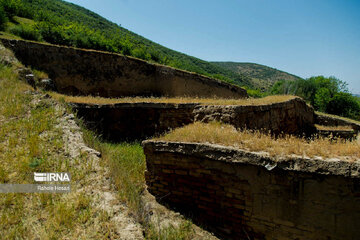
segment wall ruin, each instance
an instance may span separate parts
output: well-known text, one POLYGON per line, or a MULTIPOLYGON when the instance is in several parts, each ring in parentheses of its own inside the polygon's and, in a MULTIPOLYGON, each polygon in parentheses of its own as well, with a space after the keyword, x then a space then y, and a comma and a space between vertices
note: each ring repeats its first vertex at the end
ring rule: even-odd
POLYGON ((172 129, 184 126, 195 121, 200 121, 207 122, 216 120, 226 123, 231 124, 237 128, 261 129, 265 131, 270 131, 274 133, 300 134, 307 133, 313 133, 317 130, 314 127, 313 109, 307 105, 304 101, 299 98, 295 98, 288 101, 266 105, 254 106, 225 106, 203 105, 194 103, 188 104, 156 103, 124 103, 103 105, 89 104, 80 104, 72 103, 71 106, 76 111, 78 116, 83 119, 89 128, 95 130, 104 137, 114 141, 144 139, 162 134, 172 129))
POLYGON ((164 202, 184 213, 188 213, 194 221, 207 227, 219 236, 226 239, 281 239, 356 240, 360 234, 360 178, 360 164, 356 162, 345 162, 334 160, 305 159, 293 157, 276 161, 264 154, 248 152, 234 148, 208 144, 144 141, 143 145, 147 164, 146 180, 149 192, 153 194, 159 201, 164 202))
POLYGON ((197 74, 188 72, 157 64, 152 64, 142 60, 122 55, 91 50, 85 50, 68 47, 52 45, 20 40, 14 40, 0 39, 6 48, 11 49, 19 60, 24 64, 48 73, 50 78, 54 80, 57 90, 61 93, 76 95, 92 95, 106 97, 137 96, 163 96, 172 97, 176 96, 238 98, 246 98, 247 94, 246 90, 237 86, 197 74))
POLYGON ((355 122, 344 119, 338 117, 327 115, 319 114, 315 114, 315 123, 320 125, 327 126, 347 126, 351 127, 357 134, 360 130, 360 124, 355 123, 355 122))

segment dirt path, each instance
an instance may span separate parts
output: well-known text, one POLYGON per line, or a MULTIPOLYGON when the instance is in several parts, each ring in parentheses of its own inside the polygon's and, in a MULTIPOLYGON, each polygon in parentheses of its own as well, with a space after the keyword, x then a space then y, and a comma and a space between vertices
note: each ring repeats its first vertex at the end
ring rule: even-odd
POLYGON ((144 239, 141 225, 129 216, 126 206, 117 199, 117 194, 112 183, 111 182, 108 170, 100 164, 101 159, 99 152, 86 146, 83 139, 81 130, 75 121, 74 115, 66 113, 65 109, 61 106, 58 105, 58 110, 64 112, 63 117, 59 121, 58 127, 62 129, 64 134, 63 137, 65 144, 66 151, 71 159, 78 159, 80 154, 86 154, 88 161, 87 163, 92 169, 91 173, 86 176, 84 184, 80 186, 76 186, 77 188, 72 190, 75 191, 84 192, 91 197, 93 207, 107 211, 109 218, 109 223, 114 224, 117 232, 113 234, 119 237, 117 238, 129 240, 136 239, 144 239))

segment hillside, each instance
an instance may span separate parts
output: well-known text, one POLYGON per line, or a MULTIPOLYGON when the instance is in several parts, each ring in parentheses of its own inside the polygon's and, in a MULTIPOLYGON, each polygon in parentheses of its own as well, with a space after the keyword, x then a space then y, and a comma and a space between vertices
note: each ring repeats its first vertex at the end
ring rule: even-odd
POLYGON ((280 70, 266 66, 254 63, 249 63, 227 62, 212 62, 216 65, 232 72, 236 74, 243 75, 250 78, 252 83, 253 87, 262 89, 267 91, 276 81, 283 80, 288 80, 292 81, 302 79, 299 77, 280 70))
POLYGON ((228 82, 242 86, 253 87, 250 78, 223 68, 215 64, 172 50, 151 41, 101 17, 97 14, 77 5, 60 0, 0 0, 0 8, 3 7, 9 21, 5 26, 5 31, 29 40, 44 41, 55 44, 72 46, 81 48, 101 50, 119 53, 132 56, 156 63, 162 64, 212 77, 228 82), (35 21, 26 20, 31 19, 35 21))

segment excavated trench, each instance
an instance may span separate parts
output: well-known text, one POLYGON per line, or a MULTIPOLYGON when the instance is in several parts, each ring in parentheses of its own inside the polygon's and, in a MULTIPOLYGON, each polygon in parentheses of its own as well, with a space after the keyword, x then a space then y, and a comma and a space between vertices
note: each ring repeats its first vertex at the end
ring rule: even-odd
POLYGON ((241 105, 226 106, 222 105, 205 105, 194 103, 184 104, 162 103, 129 103, 107 104, 102 105, 73 103, 70 104, 79 117, 83 119, 89 129, 94 130, 108 140, 114 141, 135 140, 141 140, 160 135, 165 133, 170 130, 198 121, 204 122, 219 121, 230 124, 239 129, 243 128, 264 130, 266 132, 270 131, 275 134, 285 133, 288 134, 309 135, 313 134, 316 130, 314 126, 314 113, 312 108, 299 98, 294 98, 284 102, 256 106, 248 105, 241 106, 241 105))

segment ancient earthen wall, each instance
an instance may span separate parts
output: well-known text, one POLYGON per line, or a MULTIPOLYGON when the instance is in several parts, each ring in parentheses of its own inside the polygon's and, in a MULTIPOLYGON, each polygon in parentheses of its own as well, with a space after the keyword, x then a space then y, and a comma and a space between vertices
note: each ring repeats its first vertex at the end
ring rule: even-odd
POLYGON ((207 122, 215 120, 234 125, 237 128, 262 129, 276 133, 281 132, 291 134, 313 133, 315 130, 313 120, 313 111, 311 107, 307 106, 303 100, 297 98, 284 102, 267 105, 257 106, 206 106, 194 103, 194 104, 137 103, 124 103, 112 105, 71 104, 79 117, 85 120, 89 128, 94 129, 106 138, 116 141, 127 139, 127 140, 142 139, 162 134, 172 129, 186 125, 195 121, 202 121, 207 122))
POLYGON ((200 75, 160 65, 148 63, 142 60, 117 54, 88 50, 84 50, 47 44, 42 44, 28 41, 0 39, 4 46, 12 50, 17 58, 24 64, 48 73, 50 78, 54 80, 58 91, 67 94, 96 95, 106 97, 135 96, 187 96, 210 97, 235 98, 243 98, 247 97, 247 92, 242 88, 224 82, 200 75))
POLYGON ((334 116, 332 116, 316 114, 315 117, 315 123, 320 125, 327 126, 348 126, 350 127, 357 132, 359 132, 360 130, 360 124, 356 124, 355 122, 349 121, 345 119, 338 118, 334 116))
POLYGON ((230 124, 238 128, 242 128, 255 129, 269 131, 276 134, 282 133, 291 134, 311 134, 315 132, 314 125, 314 112, 313 108, 308 106, 301 98, 295 98, 288 101, 266 105, 224 106, 200 106, 195 109, 195 121, 209 122, 215 120, 230 124))
POLYGON ((246 152, 238 149, 207 144, 144 141, 143 145, 146 157, 147 170, 146 177, 148 189, 159 201, 167 203, 183 213, 187 213, 194 221, 206 227, 225 239, 281 239, 356 240, 360 235, 360 199, 359 162, 341 162, 335 159, 329 160, 292 158, 275 161, 264 154, 246 152))
POLYGON ((77 112, 77 116, 83 119, 88 128, 95 130, 99 134, 106 139, 114 141, 133 140, 142 140, 152 136, 158 135, 170 130, 176 128, 192 123, 194 119, 193 110, 196 104, 177 104, 155 103, 121 103, 123 104, 106 105, 71 104, 72 108, 77 112))

